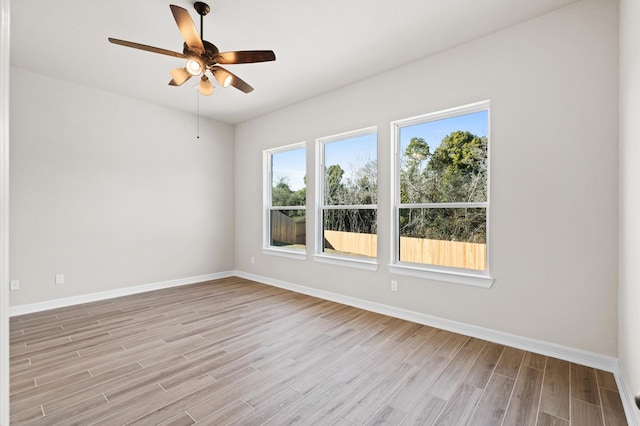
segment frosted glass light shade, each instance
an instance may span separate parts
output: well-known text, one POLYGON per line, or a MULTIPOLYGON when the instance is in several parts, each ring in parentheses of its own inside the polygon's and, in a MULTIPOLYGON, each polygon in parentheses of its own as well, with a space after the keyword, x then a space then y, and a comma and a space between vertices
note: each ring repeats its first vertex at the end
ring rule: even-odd
POLYGON ((231 83, 233 79, 233 75, 224 69, 218 68, 215 71, 214 76, 220 85, 225 88, 229 86, 231 83))
POLYGON ((206 96, 213 94, 214 88, 210 81, 209 80, 206 75, 203 75, 200 82, 199 87, 199 89, 200 93, 206 96))
POLYGON ((191 75, 195 76, 200 74, 204 71, 203 70, 202 64, 198 61, 194 59, 188 59, 185 68, 191 75))
POLYGON ((177 68, 171 70, 170 73, 174 81, 178 86, 182 84, 186 81, 191 77, 191 74, 184 68, 177 68))

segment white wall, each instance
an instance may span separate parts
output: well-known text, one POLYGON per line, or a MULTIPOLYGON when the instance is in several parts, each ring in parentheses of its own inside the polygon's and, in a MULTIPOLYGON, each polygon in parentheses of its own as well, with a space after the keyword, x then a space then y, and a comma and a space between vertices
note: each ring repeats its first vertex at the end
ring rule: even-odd
POLYGON ((640 394, 640 265, 640 255, 640 122, 638 118, 640 111, 640 4, 635 0, 621 0, 620 5, 620 250, 619 311, 619 361, 631 391, 640 394))
POLYGON ((10 390, 9 381, 9 323, 8 317, 9 303, 9 178, 9 68, 10 47, 9 38, 10 33, 9 0, 0 0, 0 91, 2 95, 0 101, 0 425, 9 425, 10 390))
POLYGON ((11 240, 11 280, 20 280, 21 290, 11 292, 11 305, 16 306, 122 288, 233 270, 233 126, 201 119, 200 139, 196 140, 196 116, 11 67, 11 240), (55 286, 54 275, 63 272, 66 283, 55 286))
MULTIPOLYGON (((611 356, 617 355, 617 73, 617 3, 605 0, 587 0, 425 59, 236 126, 236 187, 243 189, 236 194, 236 269, 246 272, 531 338, 611 356), (390 180, 390 121, 486 99, 491 99, 491 271, 496 280, 491 290, 391 275, 386 266, 390 257, 390 180), (378 126, 379 154, 378 272, 371 272, 313 262, 310 256, 301 261, 261 254, 262 150, 307 140, 308 254, 313 248, 314 144, 315 138, 374 125, 378 126), (399 291, 393 294, 388 288, 391 278, 399 281, 399 291)), ((381 53, 381 60, 393 60, 393 55, 381 53)))

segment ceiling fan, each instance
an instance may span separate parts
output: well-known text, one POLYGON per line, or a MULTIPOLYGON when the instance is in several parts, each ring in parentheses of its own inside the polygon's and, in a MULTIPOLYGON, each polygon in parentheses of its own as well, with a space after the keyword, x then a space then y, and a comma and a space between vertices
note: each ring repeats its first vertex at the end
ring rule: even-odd
POLYGON ((270 50, 236 51, 220 52, 215 45, 203 39, 203 17, 209 13, 210 7, 202 2, 194 2, 194 8, 200 16, 200 35, 187 10, 175 5, 170 5, 172 13, 184 40, 183 53, 113 38, 107 38, 112 43, 133 48, 180 58, 187 60, 185 66, 170 70, 172 78, 168 85, 175 86, 180 86, 194 76, 200 76, 199 90, 202 95, 211 95, 215 89, 206 74, 208 70, 220 85, 225 88, 230 85, 245 93, 255 90, 250 85, 218 64, 236 64, 275 61, 275 53, 270 50))

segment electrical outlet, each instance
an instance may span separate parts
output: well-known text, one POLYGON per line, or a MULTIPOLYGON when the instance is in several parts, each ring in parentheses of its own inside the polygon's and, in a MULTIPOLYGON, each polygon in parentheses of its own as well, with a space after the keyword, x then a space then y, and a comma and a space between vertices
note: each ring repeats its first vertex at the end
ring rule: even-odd
POLYGON ((255 264, 255 257, 252 256, 251 259, 251 263, 254 264, 255 264))
POLYGON ((20 284, 19 280, 11 280, 10 283, 10 289, 11 291, 15 291, 20 289, 20 284))
POLYGON ((55 284, 57 285, 64 284, 65 280, 64 278, 64 274, 56 274, 55 277, 55 284))
POLYGON ((391 291, 396 292, 398 291, 398 282, 394 280, 392 280, 391 283, 391 291))

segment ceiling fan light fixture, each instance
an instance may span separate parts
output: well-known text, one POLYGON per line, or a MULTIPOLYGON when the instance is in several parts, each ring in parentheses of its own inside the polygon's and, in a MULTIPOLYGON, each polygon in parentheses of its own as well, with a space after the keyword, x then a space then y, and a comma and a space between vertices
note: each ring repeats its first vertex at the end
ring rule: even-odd
POLYGON ((214 76, 220 85, 225 88, 229 86, 232 82, 233 78, 233 75, 221 68, 216 68, 214 75, 214 76))
POLYGON ((191 58, 187 60, 187 62, 185 68, 189 74, 193 76, 200 75, 203 71, 203 67, 200 61, 196 59, 191 58))
POLYGON ((202 95, 208 96, 213 94, 214 88, 212 84, 206 75, 202 75, 200 83, 199 86, 199 90, 202 95))
POLYGON ((191 75, 187 70, 186 68, 177 68, 171 70, 170 73, 173 79, 177 85, 181 85, 191 77, 191 75))

